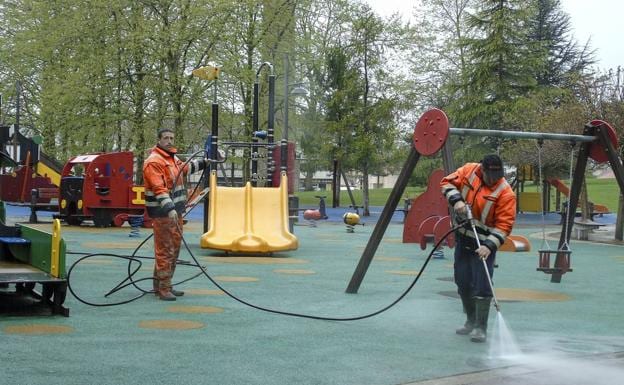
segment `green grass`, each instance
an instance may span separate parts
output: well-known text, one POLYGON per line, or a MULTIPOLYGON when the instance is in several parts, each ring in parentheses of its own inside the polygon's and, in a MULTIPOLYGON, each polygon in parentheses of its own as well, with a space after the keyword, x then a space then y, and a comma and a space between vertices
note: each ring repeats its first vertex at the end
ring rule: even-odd
POLYGON ((612 213, 617 211, 620 192, 616 179, 587 179, 589 200, 595 203, 606 205, 612 213))
MULTIPOLYGON (((618 206, 619 192, 619 188, 615 179, 605 179, 587 178, 589 200, 595 203, 606 205, 611 212, 615 212, 618 206)), ((318 206, 318 199, 314 196, 321 195, 326 196, 326 202, 328 206, 331 205, 331 191, 305 191, 294 194, 299 197, 299 203, 300 207, 309 206, 318 206)), ((369 200, 371 206, 384 206, 392 189, 390 188, 383 188, 381 189, 371 189, 369 200)), ((423 192, 426 187, 418 187, 408 186, 402 197, 404 198, 408 197, 413 198, 423 192)), ((347 191, 341 191, 340 203, 342 207, 347 207, 351 204, 347 191)), ((362 205, 363 202, 361 190, 352 190, 357 205, 362 205)), ((525 191, 537 191, 537 186, 526 183, 525 186, 525 191)), ((552 189, 552 201, 554 205, 555 193, 556 189, 552 189)), ((570 186, 568 179, 563 182, 570 186)), ((399 205, 403 204, 402 200, 399 205)))
MULTIPOLYGON (((326 196, 326 203, 329 207, 331 204, 331 197, 332 193, 330 189, 329 191, 304 191, 294 194, 299 197, 299 204, 301 207, 306 206, 318 206, 319 199, 314 196, 326 196)), ((381 189, 373 189, 369 190, 369 206, 384 206, 393 188, 383 188, 381 189)), ((424 187, 407 187, 405 192, 403 193, 402 198, 413 198, 424 191, 424 187)), ((348 207, 351 203, 347 190, 341 191, 340 202, 342 207, 348 207)), ((361 206, 363 202, 362 194, 362 190, 352 190, 356 205, 361 206)), ((403 203, 402 201, 399 204, 400 207, 403 203)))
MULTIPOLYGON (((619 187, 615 178, 603 179, 591 178, 589 177, 585 180, 587 181, 588 195, 589 201, 607 206, 610 212, 616 212, 618 207, 619 193, 619 187)), ((533 191, 537 191, 537 187, 538 186, 526 183, 524 191, 528 192, 533 191)), ((551 202, 555 203, 555 197, 556 191, 553 187, 551 190, 551 202)), ((570 180, 561 180, 569 187, 570 187, 570 180)), ((568 199, 562 196, 562 202, 568 199)))

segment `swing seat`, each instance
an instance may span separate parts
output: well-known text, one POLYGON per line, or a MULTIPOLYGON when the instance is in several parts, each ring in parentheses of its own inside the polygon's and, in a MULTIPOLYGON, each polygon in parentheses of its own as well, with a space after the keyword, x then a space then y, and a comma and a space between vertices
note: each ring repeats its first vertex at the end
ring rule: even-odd
POLYGON ((570 266, 570 259, 572 251, 570 250, 561 250, 539 249, 539 265, 536 270, 541 271, 547 274, 564 274, 573 270, 570 266), (556 261, 559 260, 560 262, 558 266, 551 267, 550 263, 551 255, 553 253, 556 257, 556 261))

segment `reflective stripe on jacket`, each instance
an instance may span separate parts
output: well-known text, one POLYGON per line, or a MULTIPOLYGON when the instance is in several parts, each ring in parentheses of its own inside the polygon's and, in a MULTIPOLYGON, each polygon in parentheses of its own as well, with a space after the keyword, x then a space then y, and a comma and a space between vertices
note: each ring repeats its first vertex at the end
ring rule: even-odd
MULTIPOLYGON (((504 243, 507 236, 511 233, 516 215, 516 197, 511 187, 503 177, 494 186, 489 187, 483 183, 480 163, 468 163, 451 174, 443 178, 440 184, 442 193, 452 207, 459 199, 470 205, 475 221, 475 226, 482 244, 495 251, 504 243)), ((458 231, 463 235, 474 238, 474 234, 471 229, 463 228, 458 231)))
POLYGON ((170 211, 174 209, 181 215, 184 211, 187 199, 187 191, 184 183, 185 177, 189 172, 193 173, 204 168, 204 161, 193 160, 182 170, 184 163, 175 155, 176 151, 169 152, 157 146, 155 146, 151 151, 143 166, 143 174, 145 190, 145 203, 148 215, 153 218, 166 217, 170 211), (174 187, 174 178, 178 177, 175 186, 175 190, 171 191, 174 187))

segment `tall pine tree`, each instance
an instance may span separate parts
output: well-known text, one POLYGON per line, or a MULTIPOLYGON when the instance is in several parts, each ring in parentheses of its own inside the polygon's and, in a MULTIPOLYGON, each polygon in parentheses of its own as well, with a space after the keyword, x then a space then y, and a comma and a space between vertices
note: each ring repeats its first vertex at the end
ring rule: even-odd
POLYGON ((513 0, 487 0, 482 2, 477 12, 468 16, 468 25, 473 31, 475 37, 466 38, 463 42, 467 58, 467 67, 463 77, 456 87, 463 91, 459 98, 452 102, 449 109, 456 123, 475 127, 486 128, 503 127, 506 122, 505 115, 511 108, 516 99, 525 95, 538 85, 534 75, 537 69, 543 67, 543 54, 540 46, 529 40, 531 7, 525 1, 513 0))

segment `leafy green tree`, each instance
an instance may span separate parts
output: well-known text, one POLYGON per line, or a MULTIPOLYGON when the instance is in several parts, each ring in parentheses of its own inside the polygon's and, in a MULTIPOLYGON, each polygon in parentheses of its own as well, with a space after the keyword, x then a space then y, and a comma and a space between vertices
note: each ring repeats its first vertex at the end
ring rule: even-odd
POLYGON ((354 7, 350 23, 350 32, 345 36, 346 42, 329 50, 327 56, 328 74, 325 85, 327 96, 325 101, 326 109, 327 130, 331 133, 333 150, 332 157, 340 167, 334 170, 335 175, 341 175, 343 171, 355 170, 362 175, 364 215, 369 215, 368 186, 371 173, 382 174, 396 137, 396 126, 392 117, 395 106, 393 99, 384 94, 388 79, 384 69, 384 49, 391 44, 393 36, 385 33, 385 23, 368 8, 364 7, 354 7))
POLYGON ((305 175, 304 187, 308 190, 312 190, 312 177, 316 171, 332 169, 335 149, 332 144, 333 140, 326 119, 326 96, 329 91, 324 87, 330 83, 326 80, 332 72, 328 66, 332 63, 326 59, 329 51, 342 44, 342 36, 348 32, 348 24, 350 8, 349 2, 344 0, 327 0, 313 1, 308 0, 298 2, 294 38, 291 46, 286 46, 291 65, 291 72, 290 79, 303 81, 309 93, 306 98, 299 98, 298 102, 303 102, 302 108, 294 108, 299 111, 299 119, 291 119, 292 125, 297 124, 298 128, 290 132, 296 134, 295 138, 301 150, 304 159, 301 163, 301 170, 305 175))
MULTIPOLYGON (((331 154, 336 166, 333 171, 336 178, 341 176, 343 168, 342 162, 347 158, 349 149, 353 140, 354 127, 357 123, 357 117, 356 113, 358 106, 357 102, 362 88, 359 83, 360 77, 358 70, 349 65, 349 56, 346 50, 340 47, 336 47, 327 52, 327 66, 328 70, 325 88, 328 92, 325 102, 326 110, 326 127, 332 138, 327 144, 331 147, 331 154)), ((339 206, 339 196, 334 190, 334 207, 339 206)))
POLYGON ((416 10, 414 16, 419 22, 410 27, 412 44, 410 52, 407 58, 413 76, 411 98, 421 101, 425 104, 424 108, 432 106, 440 107, 445 106, 458 95, 462 94, 463 89, 457 89, 468 68, 469 59, 466 46, 463 42, 474 35, 467 24, 468 10, 476 8, 477 0, 422 0, 422 7, 416 10), (447 87, 452 84, 456 88, 447 87))
MULTIPOLYGON (((249 140, 252 136, 252 112, 253 85, 257 77, 260 90, 259 107, 259 117, 266 117, 268 103, 267 94, 268 88, 267 77, 270 71, 265 69, 258 73, 261 63, 268 62, 272 64, 275 72, 275 60, 282 61, 282 56, 277 54, 281 51, 282 37, 290 31, 294 22, 294 10, 297 3, 293 0, 271 0, 263 1, 245 0, 235 4, 231 10, 231 15, 237 21, 224 31, 221 39, 223 43, 219 45, 222 55, 224 68, 228 70, 226 82, 233 84, 232 90, 236 95, 234 104, 238 114, 242 109, 243 123, 243 128, 238 139, 249 140)), ((248 180, 250 176, 249 169, 250 155, 246 152, 242 165, 244 179, 248 180)), ((260 129, 266 129, 266 119, 259 118, 260 129)))

